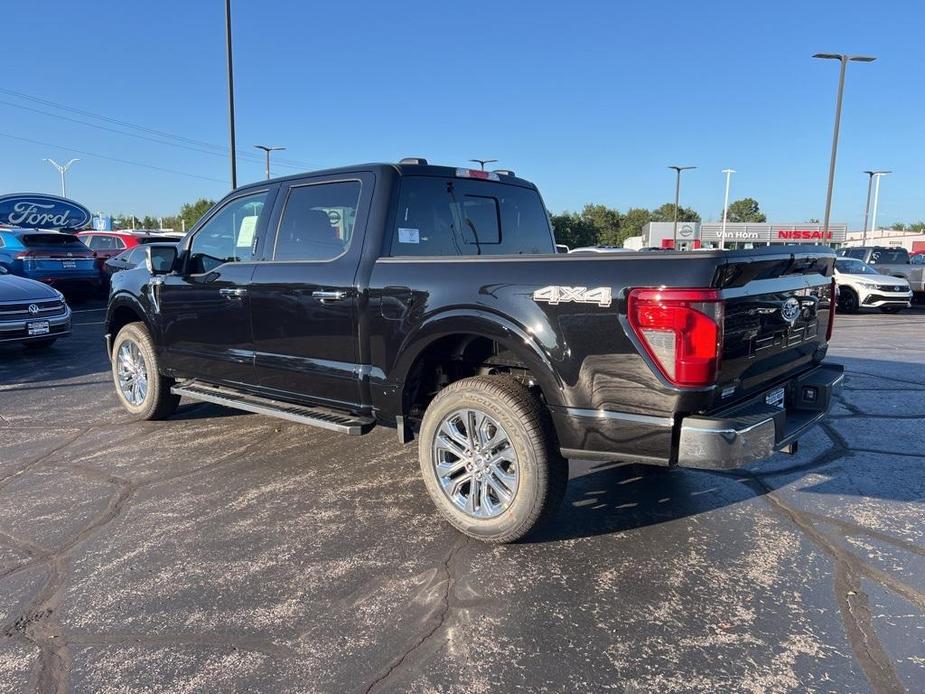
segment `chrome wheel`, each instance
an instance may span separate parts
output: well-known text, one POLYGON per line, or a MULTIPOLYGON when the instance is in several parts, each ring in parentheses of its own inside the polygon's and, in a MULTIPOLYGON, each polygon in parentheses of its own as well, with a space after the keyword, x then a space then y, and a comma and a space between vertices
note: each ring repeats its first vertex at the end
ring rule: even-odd
POLYGON ((140 349, 132 340, 127 340, 120 345, 117 357, 117 372, 120 391, 124 399, 133 406, 140 406, 145 400, 148 390, 148 377, 146 365, 140 349))
POLYGON ((432 448, 432 466, 438 482, 444 493, 461 511, 474 518, 487 519, 500 515, 509 507, 517 492, 519 477, 517 455, 507 433, 495 419, 476 409, 466 409, 453 412, 443 419, 436 433, 432 448))

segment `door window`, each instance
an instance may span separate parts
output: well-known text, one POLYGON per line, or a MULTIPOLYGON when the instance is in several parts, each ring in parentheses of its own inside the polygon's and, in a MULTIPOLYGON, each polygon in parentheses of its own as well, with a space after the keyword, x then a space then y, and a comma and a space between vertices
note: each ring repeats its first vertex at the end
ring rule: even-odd
POLYGON ((353 233, 361 187, 360 181, 341 181, 335 182, 305 185, 294 187, 290 190, 279 226, 274 253, 274 260, 296 260, 319 261, 330 260, 342 254, 349 246, 353 233))
POLYGON ((257 228, 265 211, 267 191, 232 199, 205 223, 194 236, 190 247, 188 271, 192 274, 206 273, 225 263, 248 261, 252 259, 257 228))

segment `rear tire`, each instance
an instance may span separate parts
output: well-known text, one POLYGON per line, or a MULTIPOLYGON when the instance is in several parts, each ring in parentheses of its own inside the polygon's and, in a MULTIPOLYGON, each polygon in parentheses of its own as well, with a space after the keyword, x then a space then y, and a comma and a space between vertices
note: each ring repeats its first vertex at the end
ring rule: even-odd
POLYGON ((121 404, 137 420, 156 420, 168 418, 176 411, 181 397, 170 392, 174 380, 159 374, 159 365, 152 340, 144 324, 140 322, 126 324, 115 337, 111 357, 112 371, 116 392, 121 404))
POLYGON ((841 312, 848 314, 854 314, 858 312, 860 307, 859 300, 857 293, 852 289, 845 287, 841 289, 839 305, 841 312))
POLYGON ((449 522, 466 535, 486 542, 503 543, 520 539, 552 517, 558 509, 565 492, 568 476, 568 463, 559 453, 548 412, 538 398, 522 385, 508 377, 478 376, 457 381, 440 391, 427 408, 422 421, 419 442, 419 462, 427 490, 438 509, 449 522))
POLYGON ((47 338, 49 339, 44 339, 29 341, 24 343, 24 345, 27 349, 40 350, 46 349, 52 346, 56 342, 57 338, 47 338))

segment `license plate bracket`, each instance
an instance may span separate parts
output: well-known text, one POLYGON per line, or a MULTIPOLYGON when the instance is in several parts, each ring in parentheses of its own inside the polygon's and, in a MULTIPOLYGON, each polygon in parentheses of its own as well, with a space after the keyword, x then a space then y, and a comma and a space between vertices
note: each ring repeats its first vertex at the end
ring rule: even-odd
POLYGON ((48 321, 35 321, 27 324, 27 334, 29 337, 48 334, 50 330, 49 323, 48 321))
POLYGON ((765 396, 765 401, 767 405, 780 409, 784 409, 785 397, 785 387, 780 387, 768 392, 765 396))

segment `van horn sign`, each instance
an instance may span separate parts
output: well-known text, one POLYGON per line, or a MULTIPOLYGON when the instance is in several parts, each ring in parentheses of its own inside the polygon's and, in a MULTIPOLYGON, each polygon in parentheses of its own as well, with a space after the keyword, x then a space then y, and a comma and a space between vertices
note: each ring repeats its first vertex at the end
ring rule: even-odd
POLYGON ((0 226, 40 229, 53 229, 65 231, 76 231, 85 227, 90 223, 92 215, 88 209, 74 201, 54 195, 35 193, 19 193, 0 196, 0 226))

